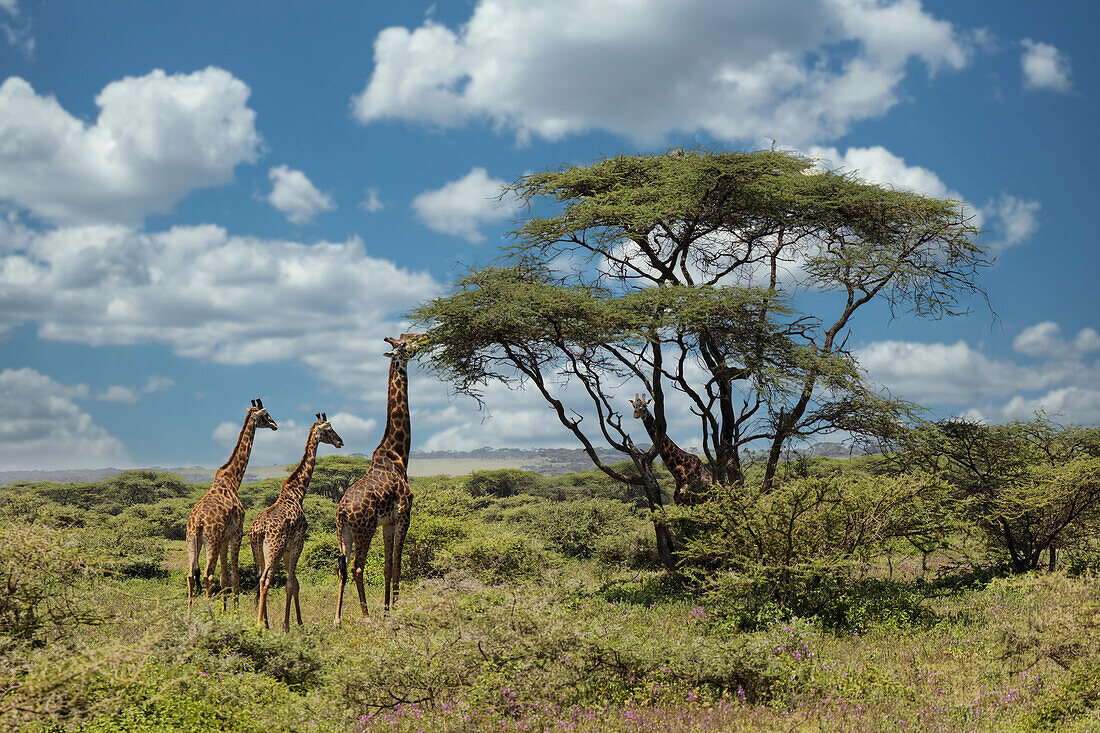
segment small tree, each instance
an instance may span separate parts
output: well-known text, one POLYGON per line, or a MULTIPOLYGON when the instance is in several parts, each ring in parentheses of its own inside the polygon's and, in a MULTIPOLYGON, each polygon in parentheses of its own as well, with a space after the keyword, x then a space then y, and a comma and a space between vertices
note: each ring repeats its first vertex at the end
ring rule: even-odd
POLYGON ((1007 554, 1013 572, 1026 572, 1040 567, 1042 552, 1049 550, 1048 567, 1054 569, 1057 546, 1066 546, 1097 529, 1100 518, 1100 429, 1058 425, 1041 415, 1028 422, 1017 421, 1003 425, 988 425, 955 418, 917 428, 906 437, 903 450, 896 456, 902 469, 917 467, 940 472, 953 485, 963 514, 982 531, 989 546, 1007 554))
MULTIPOLYGON (((958 312, 961 298, 982 292, 975 282, 978 271, 989 262, 960 203, 869 184, 841 172, 819 170, 811 160, 783 150, 747 154, 673 149, 664 155, 621 156, 523 177, 506 191, 528 205, 549 198, 562 206, 559 214, 528 219, 515 233, 515 243, 497 265, 469 273, 448 296, 425 303, 412 316, 430 325, 426 363, 460 391, 478 397, 486 382, 525 383, 542 396, 600 469, 620 482, 642 486, 652 510, 662 506, 652 467, 657 447, 641 448, 630 436, 636 421, 623 422, 624 384, 635 379, 652 398, 658 440, 667 432, 668 399, 674 394, 698 415, 703 449, 717 482, 737 486, 745 480, 740 451, 753 444, 765 447, 763 490, 768 490, 787 444, 839 429, 861 437, 894 431, 914 407, 870 389, 845 343, 855 313, 872 301, 934 319, 958 312), (601 440, 630 458, 636 471, 624 473, 600 459, 594 443, 601 440)), ((659 552, 668 568, 674 565, 671 535, 655 517, 659 552)))

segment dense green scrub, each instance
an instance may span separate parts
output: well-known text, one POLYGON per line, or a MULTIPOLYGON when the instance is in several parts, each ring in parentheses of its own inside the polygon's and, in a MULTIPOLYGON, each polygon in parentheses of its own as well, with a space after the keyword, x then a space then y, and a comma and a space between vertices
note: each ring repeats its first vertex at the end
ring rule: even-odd
MULTIPOLYGON (((309 496, 311 532, 300 566, 304 626, 285 634, 256 627, 253 595, 243 594, 238 611, 199 599, 193 619, 186 618, 184 543, 175 536, 174 503, 191 501, 200 489, 156 475, 103 491, 103 504, 87 488, 21 485, 0 490, 0 573, 6 585, 0 608, 0 728, 106 731, 599 730, 1095 730, 1100 724, 1100 595, 1087 553, 1078 552, 1070 570, 999 577, 998 563, 980 539, 971 542, 964 524, 944 525, 953 535, 918 549, 898 531, 872 545, 847 545, 804 527, 764 543, 760 562, 784 560, 794 569, 786 585, 775 585, 776 568, 754 569, 744 536, 707 529, 720 520, 705 514, 672 518, 687 535, 713 537, 699 546, 690 572, 674 577, 654 566, 651 522, 633 498, 591 473, 549 478, 529 474, 487 472, 468 477, 417 480, 417 505, 404 561, 410 586, 393 612, 381 614, 379 549, 368 563, 370 616, 332 629, 336 593, 330 499, 322 492, 309 496), (780 553, 781 537, 848 558, 826 574, 812 556, 780 553), (818 574, 810 603, 761 596, 763 589, 785 593, 818 574), (721 563, 707 554, 720 551, 738 563, 721 563), (51 509, 31 521, 31 503, 51 509)), ((788 492, 725 499, 733 509, 767 500, 772 517, 819 496, 818 526, 841 528, 841 517, 867 516, 881 496, 937 500, 941 485, 893 480, 868 493, 867 463, 817 460, 799 467, 788 492)), ((253 484, 241 492, 250 500, 248 522, 263 506, 265 486, 253 484)), ((245 547, 241 567, 252 567, 245 547)))

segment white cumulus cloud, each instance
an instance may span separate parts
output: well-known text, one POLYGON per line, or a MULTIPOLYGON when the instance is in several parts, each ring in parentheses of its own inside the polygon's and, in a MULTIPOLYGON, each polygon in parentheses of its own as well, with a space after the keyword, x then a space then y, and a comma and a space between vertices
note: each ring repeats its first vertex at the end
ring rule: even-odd
POLYGON ((285 165, 280 165, 269 170, 269 177, 273 182, 273 188, 266 200, 286 216, 289 221, 295 224, 303 224, 311 220, 317 213, 336 209, 335 204, 330 196, 319 191, 302 171, 294 170, 285 165))
POLYGON ((733 3, 724 0, 605 2, 598 0, 478 0, 469 19, 455 30, 429 19, 418 28, 390 27, 379 33, 374 42, 374 68, 363 91, 352 99, 354 112, 361 122, 391 118, 451 127, 485 120, 497 129, 552 140, 594 129, 611 131, 644 144, 658 144, 667 134, 705 131, 722 140, 757 140, 768 138, 799 145, 841 136, 857 121, 882 115, 899 101, 899 87, 916 59, 930 72, 966 66, 974 44, 948 22, 931 16, 917 0, 749 0, 733 3))
MULTIPOLYGON (((385 373, 384 338, 409 329, 396 316, 443 289, 428 273, 401 269, 391 261, 369 255, 361 239, 305 243, 232 236, 216 225, 182 226, 150 234, 118 225, 90 225, 35 232, 0 219, 0 335, 17 324, 36 323, 40 337, 92 345, 165 344, 184 357, 238 365, 277 360, 299 360, 316 367, 323 378, 338 379, 365 371, 385 373)), ((159 379, 145 387, 150 391, 170 385, 159 379)))
POLYGON ((810 156, 821 159, 828 166, 852 172, 868 182, 888 185, 938 198, 954 199, 962 202, 974 225, 985 232, 983 240, 990 249, 1000 251, 1027 241, 1038 229, 1038 216, 1041 206, 1039 202, 1005 194, 980 206, 973 205, 959 192, 951 188, 934 172, 921 166, 908 164, 905 159, 880 146, 861 148, 849 148, 843 152, 833 147, 813 146, 807 151, 810 156))
POLYGON ((1022 330, 1013 341, 1014 352, 1030 357, 1020 362, 1009 356, 995 358, 961 340, 952 344, 891 341, 874 342, 857 350, 860 363, 874 381, 887 387, 895 394, 950 414, 977 416, 992 422, 1030 418, 1038 409, 1070 422, 1100 423, 1100 390, 1095 385, 1100 383, 1100 334, 1093 328, 1081 328, 1072 339, 1062 338, 1060 326, 1053 322, 1042 322, 1022 330))
POLYGON ((42 219, 58 223, 120 222, 137 223, 148 214, 166 212, 191 190, 231 182, 235 165, 256 160, 260 139, 255 127, 255 112, 247 107, 250 88, 223 69, 212 67, 193 73, 169 75, 159 69, 140 77, 126 77, 108 84, 95 99, 100 111, 94 124, 88 124, 65 111, 53 96, 40 96, 25 79, 10 77, 0 84, 0 201, 6 201, 42 219))
POLYGON ((505 181, 490 177, 484 168, 474 167, 467 175, 460 179, 446 183, 441 188, 423 192, 415 197, 412 206, 418 217, 433 231, 459 236, 473 243, 485 240, 480 230, 480 226, 501 223, 513 217, 519 208, 511 198, 500 199, 501 187, 505 185, 505 181))
POLYGON ((1034 41, 1028 38, 1021 41, 1024 50, 1021 56, 1021 65, 1024 89, 1033 90, 1047 90, 1066 93, 1073 88, 1070 80, 1071 66, 1068 57, 1052 45, 1034 41))
POLYGON ((7 470, 48 468, 55 469, 123 466, 130 463, 122 444, 78 407, 73 400, 87 393, 86 387, 63 385, 32 368, 0 370, 0 467, 7 470))

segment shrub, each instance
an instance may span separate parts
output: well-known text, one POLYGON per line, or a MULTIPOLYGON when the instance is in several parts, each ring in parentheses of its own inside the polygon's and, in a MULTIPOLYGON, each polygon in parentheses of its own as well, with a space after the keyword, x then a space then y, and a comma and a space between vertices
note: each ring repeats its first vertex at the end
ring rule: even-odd
MULTIPOLYGON (((504 512, 503 518, 507 521, 524 525, 544 540, 552 548, 568 556, 586 558, 595 556, 601 541, 612 541, 631 534, 647 524, 635 516, 630 506, 617 501, 602 499, 583 499, 566 502, 533 502, 504 512)), ((604 547, 613 553, 613 544, 609 542, 604 547)))
POLYGON ((336 503, 324 496, 318 496, 310 493, 303 498, 302 507, 309 526, 308 532, 311 537, 322 534, 332 534, 336 521, 336 503))
POLYGON ((11 638, 39 643, 49 635, 65 635, 80 625, 94 622, 99 618, 79 593, 88 580, 100 574, 102 569, 80 547, 72 534, 21 523, 0 524, 0 575, 4 580, 4 592, 0 594, 0 634, 11 638))
POLYGON ((332 533, 328 533, 312 537, 305 542, 302 554, 299 561, 299 567, 328 572, 335 574, 337 570, 337 561, 339 553, 338 541, 332 533))
POLYGON ((539 543, 523 535, 479 533, 471 536, 466 542, 440 554, 440 568, 446 570, 461 569, 466 570, 485 583, 492 584, 536 579, 553 564, 551 556, 539 543))
POLYGON ((195 616, 176 633, 165 637, 161 647, 170 651, 173 657, 208 661, 216 668, 224 671, 243 670, 253 671, 276 679, 293 688, 299 689, 311 686, 319 681, 325 662, 312 647, 310 639, 269 632, 248 622, 202 620, 195 616))
POLYGON ((473 471, 466 487, 473 497, 488 496, 503 497, 526 493, 530 494, 539 484, 542 476, 533 472, 514 469, 500 469, 496 470, 473 471))
POLYGON ((403 571, 411 578, 427 577, 441 574, 444 570, 438 563, 439 557, 469 535, 469 531, 464 523, 452 517, 414 513, 410 529, 403 547, 403 571))
POLYGON ((189 498, 163 499, 155 504, 143 504, 130 507, 120 516, 124 518, 131 518, 145 524, 149 532, 164 539, 173 540, 186 540, 186 527, 194 502, 189 498))
POLYGON ((80 531, 79 536, 82 545, 102 558, 105 570, 125 576, 147 578, 157 577, 167 574, 164 565, 166 550, 163 540, 152 530, 147 522, 133 519, 119 519, 99 527, 91 527, 80 531))
POLYGON ((772 616, 769 606, 776 605, 795 615, 807 617, 822 613, 849 588, 857 570, 892 542, 901 539, 925 546, 937 544, 952 528, 945 507, 947 486, 930 476, 873 477, 859 474, 788 480, 766 493, 750 486, 737 491, 719 487, 713 491, 712 498, 688 513, 694 531, 685 544, 682 561, 687 572, 699 571, 711 588, 713 599, 749 619, 772 616))

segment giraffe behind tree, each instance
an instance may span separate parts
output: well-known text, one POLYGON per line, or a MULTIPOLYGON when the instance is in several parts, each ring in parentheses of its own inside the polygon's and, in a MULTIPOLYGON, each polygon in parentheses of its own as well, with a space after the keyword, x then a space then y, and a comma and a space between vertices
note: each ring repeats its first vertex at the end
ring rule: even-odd
POLYGON ((675 483, 674 500, 676 504, 683 505, 695 504, 702 500, 701 488, 714 484, 712 476, 698 457, 683 450, 664 434, 659 437, 656 423, 648 408, 651 400, 637 394, 630 403, 634 409, 634 417, 641 420, 652 440, 658 444, 658 449, 664 463, 674 478, 675 483))
MULTIPOLYGON (((206 546, 206 566, 203 579, 206 597, 211 597, 215 570, 220 556, 221 562, 220 584, 223 594, 231 584, 235 599, 239 596, 239 550, 243 534, 244 507, 239 498, 238 490, 248 464, 256 429, 261 428, 277 430, 277 425, 259 399, 253 399, 235 446, 228 461, 216 471, 211 488, 193 508, 187 523, 188 579, 188 611, 190 615, 193 598, 199 587, 199 558, 202 547, 206 546)), ((223 610, 227 600, 223 597, 223 610)))
POLYGON ((426 334, 402 334, 399 339, 385 338, 393 348, 384 355, 391 358, 388 380, 387 409, 387 422, 382 440, 374 452, 367 473, 347 489, 337 507, 337 532, 339 544, 339 573, 340 583, 335 623, 340 625, 343 595, 347 579, 347 557, 354 548, 353 575, 360 601, 362 617, 368 614, 363 578, 363 569, 370 543, 378 525, 382 526, 384 546, 385 609, 391 607, 391 585, 393 604, 398 600, 403 544, 409 525, 413 495, 407 481, 407 468, 411 439, 411 425, 408 401, 407 362, 413 347, 426 334))
POLYGON ((249 537, 259 576, 259 590, 257 622, 268 626, 267 607, 268 592, 279 560, 283 558, 287 573, 286 598, 284 613, 284 632, 289 631, 290 607, 293 600, 298 625, 302 625, 299 598, 299 584, 296 578, 296 567, 308 528, 302 505, 315 465, 319 443, 326 443, 338 448, 343 447, 343 442, 323 413, 316 413, 316 421, 310 428, 303 457, 297 467, 283 483, 277 501, 258 515, 249 529, 249 537))

